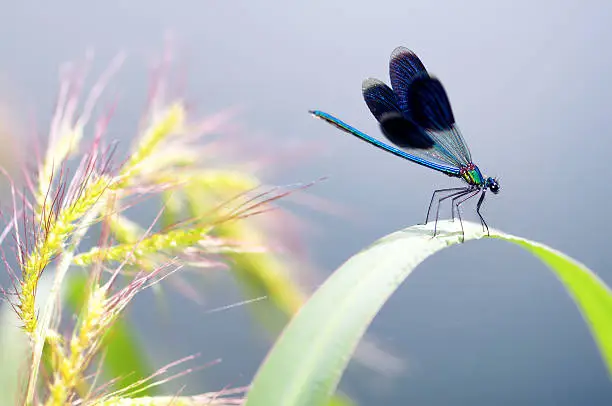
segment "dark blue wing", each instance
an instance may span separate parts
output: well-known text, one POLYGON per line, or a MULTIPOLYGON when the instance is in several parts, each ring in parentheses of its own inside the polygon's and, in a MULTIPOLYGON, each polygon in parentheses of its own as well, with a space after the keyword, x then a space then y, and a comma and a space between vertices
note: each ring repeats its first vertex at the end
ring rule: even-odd
POLYGON ((403 112, 408 113, 409 109, 407 96, 410 85, 415 77, 419 75, 427 74, 425 67, 417 56, 411 51, 404 47, 396 47, 391 55, 389 67, 389 71, 392 87, 397 99, 398 105, 403 112))
POLYGON ((406 118, 402 113, 396 112, 390 112, 382 115, 379 121, 381 130, 388 140, 394 144, 402 148, 427 149, 435 145, 432 138, 411 120, 406 118))
POLYGON ((379 122, 382 115, 391 112, 402 112, 398 104, 396 96, 392 90, 386 84, 379 80, 374 78, 367 78, 362 83, 362 91, 365 102, 373 115, 379 122))
POLYGON ((415 77, 408 91, 408 104, 412 117, 417 124, 426 129, 440 131, 451 129, 455 123, 455 121, 451 106, 446 91, 439 80, 428 75, 415 77))
POLYGON ((471 162, 471 154, 457 126, 447 94, 443 86, 439 80, 428 75, 421 75, 414 79, 409 89, 408 100, 412 118, 417 125, 426 130, 427 134, 433 139, 436 149, 442 154, 463 166, 471 162))
POLYGON ((397 104, 397 100, 393 91, 385 84, 378 79, 368 78, 362 82, 362 90, 364 99, 370 110, 379 123, 383 134, 392 142, 400 147, 409 148, 430 148, 434 143, 428 135, 412 121, 404 116, 397 104))

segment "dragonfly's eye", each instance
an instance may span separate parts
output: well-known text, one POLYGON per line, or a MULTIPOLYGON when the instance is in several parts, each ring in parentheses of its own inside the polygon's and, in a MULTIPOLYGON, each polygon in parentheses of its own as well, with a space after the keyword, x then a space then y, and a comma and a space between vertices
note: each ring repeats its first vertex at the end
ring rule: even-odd
POLYGON ((492 193, 496 194, 498 193, 500 188, 499 184, 497 180, 492 178, 488 178, 487 181, 487 185, 489 189, 492 193))

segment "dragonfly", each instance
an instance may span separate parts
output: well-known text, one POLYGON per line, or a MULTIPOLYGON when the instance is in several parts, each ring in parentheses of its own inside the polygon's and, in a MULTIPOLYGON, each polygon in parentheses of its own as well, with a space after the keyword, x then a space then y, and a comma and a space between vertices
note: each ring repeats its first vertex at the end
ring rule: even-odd
POLYGON ((498 195, 500 188, 498 179, 484 176, 478 166, 473 163, 470 151, 456 123, 448 96, 440 80, 429 74, 422 62, 415 53, 408 49, 400 46, 393 51, 390 58, 389 69, 391 87, 376 78, 368 78, 363 81, 362 88, 363 97, 370 111, 378 122, 381 132, 394 146, 388 144, 357 129, 328 113, 318 110, 308 111, 314 116, 374 146, 399 157, 442 173, 451 177, 460 178, 465 184, 460 187, 438 189, 433 192, 425 219, 425 225, 429 222, 431 212, 437 195, 433 237, 437 235, 437 225, 441 206, 444 201, 451 200, 451 217, 455 221, 455 209, 461 226, 462 237, 465 238, 460 208, 465 202, 479 195, 476 205, 476 211, 484 231, 489 235, 489 228, 481 213, 481 209, 487 190, 498 195))

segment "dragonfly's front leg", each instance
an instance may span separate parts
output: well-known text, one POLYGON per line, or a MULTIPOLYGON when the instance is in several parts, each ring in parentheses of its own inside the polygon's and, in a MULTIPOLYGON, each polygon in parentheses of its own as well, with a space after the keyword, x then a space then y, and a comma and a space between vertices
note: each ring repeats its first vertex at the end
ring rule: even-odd
POLYGON ((481 222, 483 226, 483 230, 484 232, 486 227, 486 229, 487 235, 490 236, 489 230, 488 226, 480 212, 480 209, 484 200, 486 191, 487 190, 483 190, 481 195, 477 203, 476 210, 477 213, 480 218, 481 222))

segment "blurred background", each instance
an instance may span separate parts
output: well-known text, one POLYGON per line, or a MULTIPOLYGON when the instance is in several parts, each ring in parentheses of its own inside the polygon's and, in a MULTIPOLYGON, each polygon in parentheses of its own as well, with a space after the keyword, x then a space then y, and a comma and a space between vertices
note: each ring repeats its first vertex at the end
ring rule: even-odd
MULTIPOLYGON (((149 62, 162 52, 166 33, 173 33, 186 93, 199 112, 210 114, 228 108, 239 108, 238 122, 263 155, 274 157, 264 180, 277 185, 330 177, 305 192, 344 207, 339 212, 290 207, 307 225, 300 231, 305 251, 317 270, 306 289, 312 289, 347 258, 382 235, 422 221, 433 189, 457 185, 458 181, 386 154, 308 116, 308 109, 322 109, 377 137, 380 133, 361 96, 361 79, 372 75, 388 83, 388 62, 391 51, 400 44, 416 51, 430 72, 442 79, 474 159, 486 175, 500 177, 501 194, 487 197, 483 213, 490 226, 550 245, 585 263, 611 285, 609 246, 610 212, 610 95, 612 91, 612 3, 605 1, 343 1, 276 2, 272 1, 192 1, 174 2, 127 0, 92 3, 65 0, 53 2, 5 2, 0 13, 0 128, 1 160, 21 142, 26 155, 33 153, 23 140, 26 134, 45 135, 57 94, 59 65, 94 50, 96 76, 119 51, 127 51, 128 60, 109 89, 119 103, 110 136, 129 144, 145 100, 149 62)), ((527 253, 502 242, 485 240, 450 248, 422 264, 376 318, 370 330, 378 345, 396 358, 403 367, 391 374, 352 364, 340 387, 360 404, 481 405, 611 405, 612 386, 579 312, 551 273, 527 253)), ((150 311, 154 296, 148 293, 138 296, 129 314, 140 330, 142 343, 157 367, 192 353, 201 353, 204 361, 222 358, 222 363, 180 379, 190 393, 249 383, 271 342, 245 306, 211 314, 209 310, 244 299, 230 282, 206 289, 206 302, 201 306, 177 294, 170 298, 167 317, 150 311)), ((476 219, 471 206, 465 207, 465 218, 476 219)))

